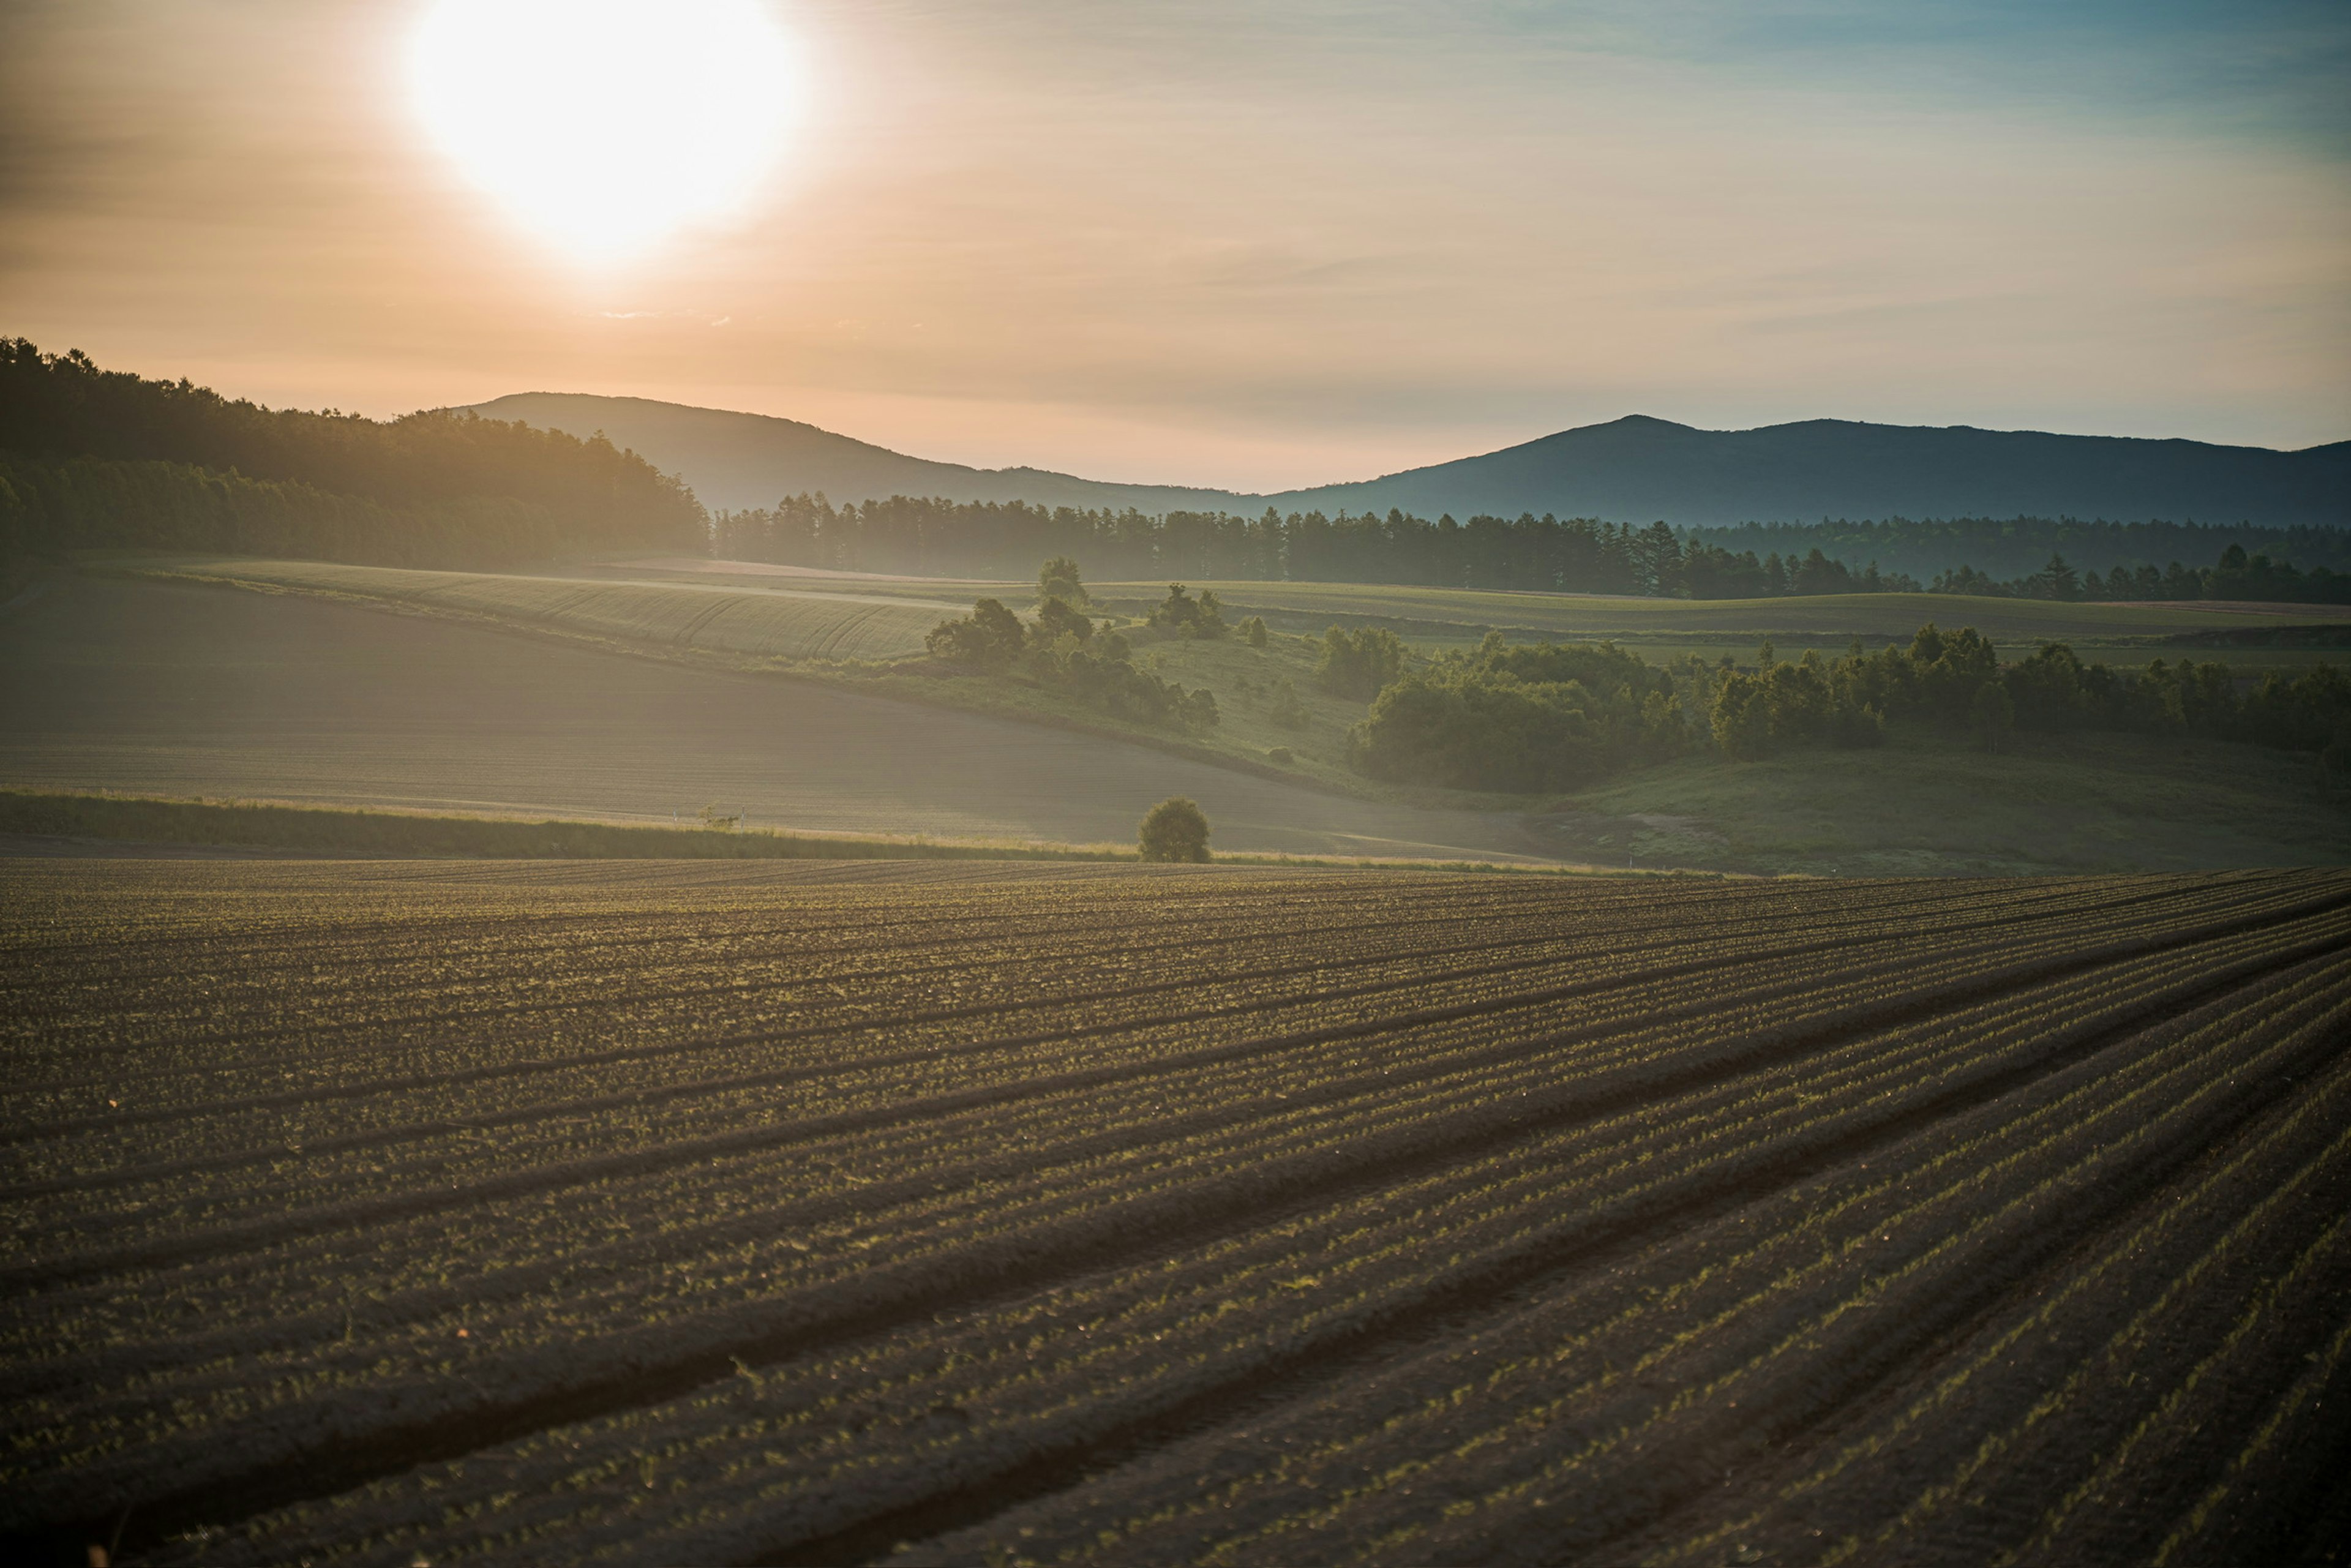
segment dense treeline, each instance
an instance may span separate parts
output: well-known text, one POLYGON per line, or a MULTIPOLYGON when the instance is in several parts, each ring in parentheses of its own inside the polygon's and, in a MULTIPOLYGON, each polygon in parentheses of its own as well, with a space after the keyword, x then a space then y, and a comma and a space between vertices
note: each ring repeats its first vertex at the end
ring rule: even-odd
POLYGON ((172 463, 79 458, 47 462, 0 454, 0 554, 19 555, 62 549, 116 549, 273 556, 403 567, 509 565, 544 558, 567 549, 572 538, 547 508, 506 497, 468 497, 402 508, 296 482, 257 480, 172 463))
POLYGON ((2028 658, 2006 664, 1973 628, 1947 633, 1928 623, 1907 646, 1782 662, 1767 647, 1752 671, 1688 657, 1657 667, 1612 645, 1508 644, 1495 632, 1473 653, 1447 653, 1384 685, 1353 737, 1356 765, 1377 778, 1517 792, 1569 789, 1642 762, 1711 747, 1738 760, 1755 760, 1796 748, 1876 747, 1892 726, 1965 738, 1987 749, 2000 750, 2018 730, 2070 733, 2087 729, 2207 737, 2319 753, 2331 775, 2351 774, 2351 675, 2327 665, 2290 679, 2273 673, 2244 691, 2224 665, 2155 661, 2137 673, 2083 664, 2066 644, 2046 643, 2028 658))
POLYGON ((724 558, 843 570, 995 577, 1022 575, 1040 555, 1072 556, 1093 580, 1182 579, 1340 581, 1622 594, 1684 594, 1697 588, 1706 596, 1916 590, 1917 584, 1814 556, 1800 560, 1760 560, 1704 547, 1692 551, 1662 522, 1645 528, 1554 516, 1425 519, 1392 510, 1385 515, 1264 514, 1253 519, 1223 513, 1113 511, 904 497, 835 507, 821 495, 802 495, 768 509, 718 514, 713 549, 724 558))
POLYGON ((2151 564, 2130 568, 2116 564, 2105 575, 2078 571, 2060 554, 2036 572, 2002 581, 1968 566, 1941 573, 1933 580, 1931 592, 2073 601, 2243 601, 2276 602, 2351 603, 2351 575, 2321 565, 2305 570, 2231 544, 2212 568, 2189 568, 2175 560, 2160 570, 2151 564))
POLYGON ((2351 572, 2351 529, 2310 526, 2285 528, 2155 521, 2124 522, 2019 517, 2008 518, 1823 520, 1817 524, 1761 524, 1691 530, 1685 539, 1734 551, 1798 559, 1813 550, 1849 563, 1873 560, 1926 581, 1966 567, 1997 582, 2033 576, 2054 556, 2065 557, 2081 573, 2105 577, 2119 565, 2131 573, 2177 561, 2216 562, 2231 546, 2308 570, 2321 566, 2337 573, 2351 572))
MULTIPOLYGON (((1793 548, 1810 531, 1782 528, 1679 533, 1659 522, 1641 529, 1584 518, 1474 517, 1465 523, 1403 515, 1265 514, 1253 519, 1222 513, 1112 511, 904 497, 835 507, 820 495, 801 495, 769 509, 720 514, 714 524, 714 551, 724 558, 841 570, 992 577, 1020 575, 1040 554, 1072 557, 1097 580, 1170 578, 1356 582, 1719 599, 1923 591, 1917 577, 1851 561, 1855 540, 1899 544, 1913 531, 1935 540, 2052 537, 2071 528, 2096 549, 2170 542, 2209 543, 2235 532, 2275 537, 2304 556, 2351 559, 2351 542, 2325 529, 2206 529, 2194 525, 2043 525, 2037 522, 1823 525, 1823 544, 1793 548), (1788 539, 1787 550, 1730 548, 1747 537, 1788 539)), ((2235 544, 2215 545, 2215 567, 2116 563, 2102 575, 2075 570, 2061 557, 2037 557, 2035 571, 2002 580, 1971 566, 1943 571, 1926 591, 2099 600, 2228 598, 2351 603, 2351 577, 2325 564, 2303 570, 2235 544)))
POLYGON ((7 493, 0 496, 0 526, 12 550, 139 545, 156 548, 246 549, 339 559, 476 565, 561 551, 648 549, 700 551, 707 538, 705 515, 684 486, 611 444, 446 411, 426 411, 383 423, 347 413, 270 410, 193 385, 100 370, 78 351, 49 356, 23 340, 0 340, 0 453, 7 456, 7 493))

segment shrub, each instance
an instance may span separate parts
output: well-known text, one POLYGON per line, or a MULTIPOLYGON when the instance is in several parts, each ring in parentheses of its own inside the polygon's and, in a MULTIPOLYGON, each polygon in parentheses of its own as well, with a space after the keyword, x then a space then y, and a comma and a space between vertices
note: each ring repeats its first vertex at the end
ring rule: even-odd
POLYGON ((1176 797, 1158 802, 1143 819, 1138 829, 1138 843, 1144 861, 1163 862, 1206 862, 1211 858, 1207 847, 1210 828, 1203 810, 1189 798, 1176 797))
POLYGON ((1047 597, 1040 605, 1028 635, 1033 646, 1050 648, 1058 644, 1062 636, 1069 635, 1081 643, 1092 637, 1093 622, 1061 597, 1047 597))
POLYGON ((1366 627, 1351 632, 1333 626, 1326 631, 1317 674, 1318 684, 1335 694, 1368 702, 1381 688, 1396 679, 1403 667, 1405 648, 1397 634, 1384 628, 1366 627))
POLYGON ((1409 674, 1384 686, 1351 737, 1355 765, 1378 778, 1487 789, 1529 791, 1571 788, 1638 760, 1671 755, 1686 743, 1686 726, 1670 674, 1610 645, 1546 643, 1511 647, 1491 632, 1473 655, 1446 654, 1427 672, 1409 674))
POLYGON ((1269 634, 1263 618, 1253 615, 1242 623, 1240 630, 1248 645, 1253 649, 1262 650, 1268 645, 1269 634))
POLYGON ((934 658, 971 668, 985 669, 1007 667, 1020 652, 1027 638, 1019 618, 994 598, 978 599, 970 616, 941 622, 925 637, 925 648, 934 658))
POLYGON ((1069 605, 1082 606, 1091 602, 1081 581, 1078 563, 1071 558, 1059 555, 1045 561, 1039 572, 1039 595, 1040 601, 1059 600, 1069 605))
POLYGON ((1221 616, 1221 607, 1213 592, 1204 591, 1196 601, 1181 584, 1170 584, 1168 597, 1151 610, 1148 620, 1152 626, 1166 628, 1184 637, 1213 638, 1225 636, 1228 629, 1221 616))
POLYGON ((1978 747, 1986 752, 2001 751, 2015 727, 2015 707, 2006 687, 1998 681, 1987 681, 1978 689, 1970 706, 1970 720, 1978 747))
POLYGON ((1280 678, 1275 687, 1270 715, 1271 721, 1278 726, 1293 730, 1304 728, 1311 720, 1311 715, 1302 703, 1290 679, 1285 676, 1280 678))

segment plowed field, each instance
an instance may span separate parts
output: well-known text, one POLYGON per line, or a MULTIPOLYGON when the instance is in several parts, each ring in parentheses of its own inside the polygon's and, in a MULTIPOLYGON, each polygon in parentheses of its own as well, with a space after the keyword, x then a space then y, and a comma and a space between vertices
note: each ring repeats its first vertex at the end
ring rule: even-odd
POLYGON ((0 1528, 119 1543, 126 1560, 166 1563, 1673 1563, 2326 1561, 2351 1471, 2351 875, 2287 872, 2047 881, 1781 883, 998 864, 517 865, 1 862, 0 1528))

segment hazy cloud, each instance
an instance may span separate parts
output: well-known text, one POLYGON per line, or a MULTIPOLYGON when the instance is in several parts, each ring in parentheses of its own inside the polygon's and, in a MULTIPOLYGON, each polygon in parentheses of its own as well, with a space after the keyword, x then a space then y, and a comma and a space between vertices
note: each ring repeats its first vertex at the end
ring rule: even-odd
POLYGON ((778 0, 818 87, 800 146, 750 223, 688 235, 633 271, 594 277, 551 257, 454 175, 408 120, 395 65, 413 0, 18 0, 0 24, 0 329, 270 400, 392 411, 536 388, 630 392, 788 414, 942 457, 1263 489, 1390 469, 1630 411, 1739 425, 1818 414, 2304 444, 2351 434, 2351 96, 2341 93, 2351 18, 2341 5, 1938 4, 1256 0, 778 0))

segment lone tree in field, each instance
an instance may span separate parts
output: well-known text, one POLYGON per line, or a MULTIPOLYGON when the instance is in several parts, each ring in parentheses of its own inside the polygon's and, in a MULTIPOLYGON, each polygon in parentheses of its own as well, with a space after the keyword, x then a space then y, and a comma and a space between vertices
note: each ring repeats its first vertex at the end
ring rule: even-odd
POLYGON ((1207 862, 1210 858, 1207 843, 1210 830, 1207 817, 1199 806, 1189 798, 1176 797, 1158 802, 1141 821, 1138 836, 1141 857, 1145 862, 1207 862))
POLYGON ((1090 601, 1081 580, 1078 561, 1071 558, 1059 555, 1045 561, 1039 573, 1039 595, 1040 602, 1058 600, 1070 606, 1083 607, 1090 601))

